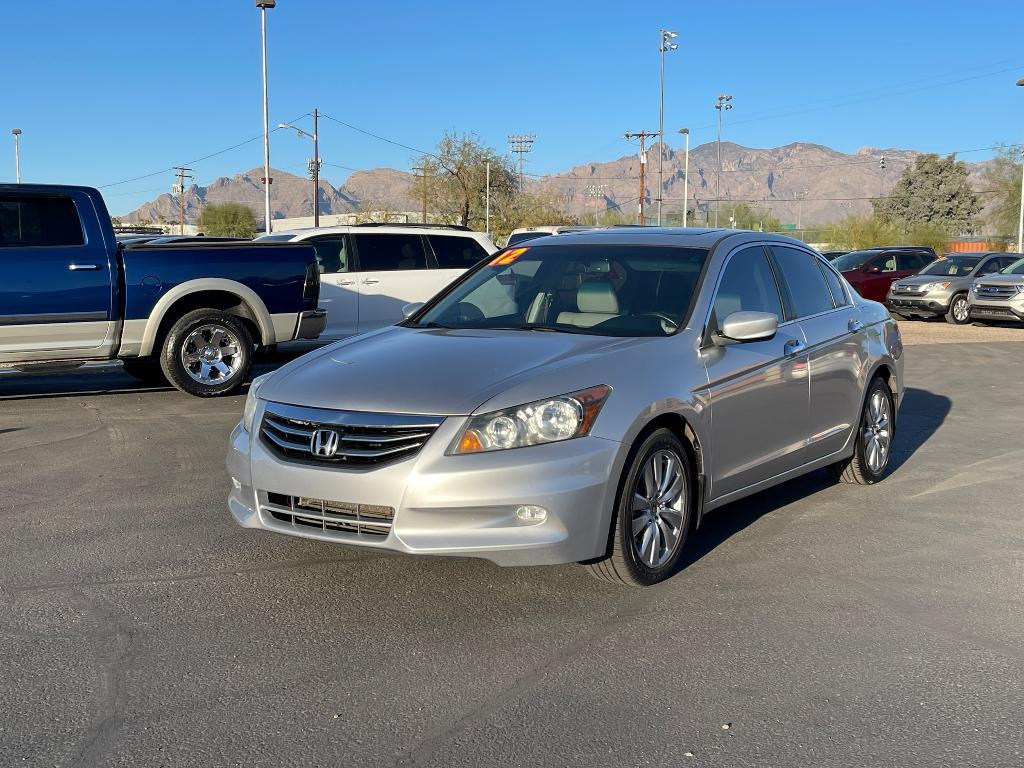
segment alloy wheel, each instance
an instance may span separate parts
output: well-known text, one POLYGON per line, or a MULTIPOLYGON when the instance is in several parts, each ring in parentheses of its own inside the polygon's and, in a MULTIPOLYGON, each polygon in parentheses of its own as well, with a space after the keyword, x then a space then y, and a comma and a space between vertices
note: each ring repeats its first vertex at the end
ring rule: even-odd
POLYGON ((648 458, 642 470, 638 475, 633 491, 632 514, 632 540, 634 551, 639 561, 653 569, 660 567, 672 557, 678 547, 682 537, 682 528, 685 518, 687 498, 687 485, 682 460, 674 451, 662 449, 657 451, 648 458))
POLYGON ((866 411, 863 432, 863 439, 864 457, 871 472, 877 475, 881 473, 888 461, 890 450, 892 432, 891 427, 891 406, 890 401, 885 392, 877 390, 871 394, 866 411))
POLYGON ((186 373, 196 382, 206 385, 222 384, 237 374, 244 364, 239 341, 229 329, 217 324, 206 324, 195 329, 189 334, 181 348, 181 360, 186 373))
POLYGON ((953 308, 953 318, 959 323, 964 323, 968 318, 968 303, 966 298, 960 297, 954 301, 953 308))

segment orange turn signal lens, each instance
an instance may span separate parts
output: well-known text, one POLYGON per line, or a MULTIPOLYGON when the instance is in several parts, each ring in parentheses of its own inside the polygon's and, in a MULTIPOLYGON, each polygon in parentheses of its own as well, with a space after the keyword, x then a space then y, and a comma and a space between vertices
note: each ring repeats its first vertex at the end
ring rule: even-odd
POLYGON ((490 266, 506 266, 513 263, 524 253, 529 249, 526 246, 519 248, 515 248, 501 252, 490 262, 490 266))
POLYGON ((462 434, 456 453, 468 453, 479 452, 484 450, 483 444, 475 431, 471 430, 467 430, 462 434))

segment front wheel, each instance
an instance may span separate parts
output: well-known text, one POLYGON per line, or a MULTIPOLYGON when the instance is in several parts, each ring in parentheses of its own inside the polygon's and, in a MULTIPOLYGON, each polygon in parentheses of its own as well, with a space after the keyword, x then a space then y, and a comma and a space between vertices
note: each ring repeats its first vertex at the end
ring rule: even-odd
POLYGON ((633 452, 620 487, 619 499, 614 519, 609 553, 601 559, 586 565, 591 574, 602 580, 628 586, 649 586, 672 576, 681 558, 691 524, 693 476, 689 459, 681 440, 668 429, 658 429, 646 438, 633 452))
POLYGON ((244 323, 236 317, 214 309, 198 309, 186 314, 173 324, 163 344, 160 360, 162 369, 169 382, 179 390, 200 397, 209 397, 231 393, 240 387, 248 375, 252 365, 254 342, 244 323))
POLYGON ((893 396, 887 384, 880 378, 875 378, 870 385, 863 408, 856 438, 856 444, 853 456, 832 466, 833 475, 839 481, 855 484, 875 484, 883 478, 890 459, 892 441, 895 435, 895 412, 893 396))
POLYGON ((952 298, 949 309, 945 316, 945 318, 948 323, 961 325, 966 324, 969 320, 969 313, 968 300, 966 294, 957 294, 952 298))

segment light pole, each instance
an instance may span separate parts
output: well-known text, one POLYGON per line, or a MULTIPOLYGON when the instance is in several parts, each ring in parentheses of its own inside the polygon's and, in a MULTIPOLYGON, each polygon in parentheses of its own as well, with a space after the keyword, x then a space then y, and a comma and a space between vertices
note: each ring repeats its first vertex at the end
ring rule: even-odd
POLYGON ((266 26, 266 10, 276 7, 276 0, 256 0, 256 6, 261 10, 262 67, 263 97, 264 158, 265 224, 265 233, 271 233, 270 174, 269 127, 267 61, 266 26))
POLYGON ((659 180, 657 220, 658 227, 662 225, 662 211, 664 187, 663 176, 664 153, 664 60, 666 51, 676 50, 679 46, 671 41, 678 37, 678 33, 661 29, 659 49, 660 57, 660 88, 659 111, 659 180))
POLYGON ((732 109, 732 96, 727 94, 722 94, 718 96, 715 107, 718 113, 717 122, 717 162, 716 185, 716 199, 715 226, 718 227, 718 211, 721 201, 721 137, 722 115, 722 111, 732 109))
MULTIPOLYGON (((1024 253, 1024 148, 1023 146, 1021 151, 1022 157, 1022 183, 1020 209, 1018 227, 1018 234, 1017 253, 1024 253)), ((1024 77, 1016 82, 1016 86, 1024 86, 1024 77)))
POLYGON ((22 132, 20 128, 13 128, 11 132, 14 138, 15 150, 16 172, 16 182, 21 183, 20 174, 20 145, 19 138, 22 132))
POLYGON ((688 213, 688 171, 689 149, 689 138, 690 132, 688 128, 680 128, 679 133, 685 135, 684 170, 684 200, 682 225, 685 229, 687 225, 688 213))
POLYGON ((318 148, 318 109, 314 107, 313 116, 313 133, 311 134, 293 125, 285 123, 279 123, 278 128, 295 130, 298 135, 312 139, 314 148, 314 158, 306 164, 312 176, 313 184, 313 228, 319 228, 319 203, 318 199, 319 189, 319 171, 321 164, 318 148))

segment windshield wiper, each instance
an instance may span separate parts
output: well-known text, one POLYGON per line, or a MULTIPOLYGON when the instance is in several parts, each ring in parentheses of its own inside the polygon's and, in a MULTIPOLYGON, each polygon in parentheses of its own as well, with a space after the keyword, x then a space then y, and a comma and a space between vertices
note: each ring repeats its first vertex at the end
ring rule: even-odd
POLYGON ((518 330, 544 332, 585 334, 588 333, 588 329, 584 329, 572 327, 564 327, 547 325, 521 324, 523 325, 492 326, 488 329, 495 330, 518 330))
POLYGON ((431 321, 426 323, 419 323, 412 326, 411 327, 423 329, 453 329, 453 326, 446 325, 438 322, 431 321))

